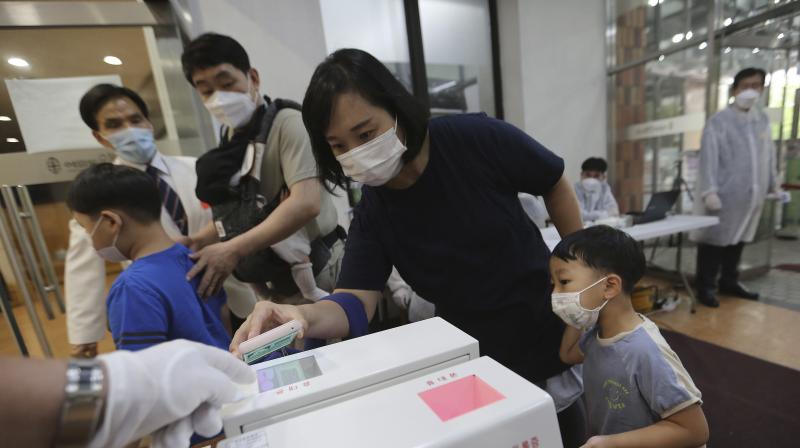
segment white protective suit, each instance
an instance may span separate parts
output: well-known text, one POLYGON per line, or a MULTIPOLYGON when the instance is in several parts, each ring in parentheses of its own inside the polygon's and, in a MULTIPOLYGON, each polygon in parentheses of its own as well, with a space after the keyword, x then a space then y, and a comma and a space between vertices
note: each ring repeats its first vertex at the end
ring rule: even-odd
MULTIPOLYGON (((103 339, 107 328, 107 320, 105 296, 106 276, 105 261, 98 256, 93 247, 88 233, 74 219, 69 222, 70 238, 65 264, 65 296, 67 312, 67 326, 69 343, 74 345, 95 343, 103 339)), ((194 191, 197 180, 195 169, 195 157, 165 156, 157 152, 150 164, 161 171, 161 176, 175 191, 179 197, 187 215, 190 235, 206 226, 211 220, 211 210, 203 208, 194 191)), ((246 317, 252 310, 258 299, 250 286, 237 280, 231 276, 223 284, 228 297, 228 306, 237 316, 246 317)), ((162 206, 161 223, 168 235, 174 238, 180 236, 180 231, 162 206)), ((143 170, 145 166, 132 164, 117 158, 114 163, 127 165, 143 170)), ((130 262, 125 262, 122 267, 126 267, 130 262)))
POLYGON ((766 196, 771 191, 775 190, 777 180, 774 145, 768 118, 760 108, 752 107, 747 113, 732 105, 710 117, 703 131, 694 208, 694 214, 719 216, 719 225, 692 232, 691 239, 696 242, 718 246, 726 246, 753 241, 758 225, 766 196), (722 208, 715 212, 706 210, 703 197, 714 192, 719 196, 722 208))
POLYGON ((518 198, 525 212, 532 221, 540 228, 545 228, 547 225, 547 221, 549 218, 549 214, 546 208, 544 201, 541 197, 534 196, 527 193, 518 193, 518 198))
POLYGON ((602 181, 600 191, 590 191, 585 188, 581 182, 576 182, 574 187, 581 210, 583 221, 594 221, 605 218, 619 216, 619 209, 610 187, 607 182, 602 181))

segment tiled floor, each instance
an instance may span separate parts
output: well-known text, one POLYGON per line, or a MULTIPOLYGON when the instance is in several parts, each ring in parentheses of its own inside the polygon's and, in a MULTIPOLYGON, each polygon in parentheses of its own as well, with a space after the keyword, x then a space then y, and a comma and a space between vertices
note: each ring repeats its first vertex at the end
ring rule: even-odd
MULTIPOLYGON (((766 274, 758 277, 743 279, 743 283, 749 288, 761 294, 763 303, 779 306, 800 312, 800 272, 795 272, 776 269, 772 269, 766 274)), ((743 255, 742 264, 743 268, 757 264, 761 260, 765 260, 767 251, 771 251, 771 266, 777 266, 784 264, 800 264, 800 240, 784 240, 774 239, 770 242, 762 242, 747 246, 743 255)), ((659 247, 653 260, 655 264, 671 270, 675 270, 675 262, 676 248, 659 247)), ((694 247, 684 247, 682 256, 681 265, 683 271, 689 274, 693 274, 695 270, 695 261, 696 253, 694 247)), ((647 248, 646 255, 650 258, 651 251, 647 248)))

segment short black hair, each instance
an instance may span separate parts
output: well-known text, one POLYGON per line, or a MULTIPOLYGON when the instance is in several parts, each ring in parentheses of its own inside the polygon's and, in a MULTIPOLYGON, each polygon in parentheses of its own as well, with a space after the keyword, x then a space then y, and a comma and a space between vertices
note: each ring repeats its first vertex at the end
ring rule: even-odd
POLYGON ((97 120, 97 115, 100 109, 107 104, 110 100, 122 97, 127 97, 136 104, 141 111, 145 118, 149 119, 149 111, 147 106, 143 99, 134 91, 126 87, 109 84, 98 84, 93 87, 83 95, 80 101, 79 108, 81 117, 85 124, 93 130, 98 131, 99 127, 97 120))
POLYGON ((602 271, 607 274, 616 274, 621 278, 623 291, 628 294, 632 293, 636 283, 641 279, 645 272, 646 260, 639 244, 627 233, 605 225, 598 225, 575 232, 562 239, 552 252, 552 256, 567 261, 579 260, 594 270, 602 271))
POLYGON ((753 67, 749 67, 742 70, 737 73, 734 78, 733 84, 731 88, 733 90, 735 90, 743 79, 757 75, 760 75, 762 80, 762 86, 766 83, 766 74, 765 70, 753 67))
POLYGON ((245 73, 249 71, 251 67, 248 54, 239 42, 229 36, 215 33, 204 33, 193 40, 185 47, 181 58, 182 68, 187 81, 194 86, 192 76, 194 71, 228 63, 245 73))
POLYGON ((582 163, 581 168, 582 171, 596 171, 604 173, 607 171, 607 162, 603 158, 593 157, 588 158, 582 163))
POLYGON ((407 162, 413 159, 420 151, 426 135, 430 114, 428 108, 408 91, 381 62, 367 52, 357 49, 340 49, 330 55, 318 66, 313 74, 303 102, 302 116, 309 135, 320 178, 336 185, 343 186, 346 178, 330 147, 326 138, 326 131, 329 126, 333 104, 337 95, 350 92, 357 93, 372 105, 385 109, 389 114, 395 117, 405 132, 407 150, 403 155, 403 160, 407 162))
POLYGON ((103 210, 114 209, 123 211, 132 218, 141 223, 150 223, 160 219, 162 205, 158 188, 152 177, 144 172, 130 167, 108 163, 93 165, 81 172, 71 184, 67 196, 67 206, 73 211, 95 217, 103 210))

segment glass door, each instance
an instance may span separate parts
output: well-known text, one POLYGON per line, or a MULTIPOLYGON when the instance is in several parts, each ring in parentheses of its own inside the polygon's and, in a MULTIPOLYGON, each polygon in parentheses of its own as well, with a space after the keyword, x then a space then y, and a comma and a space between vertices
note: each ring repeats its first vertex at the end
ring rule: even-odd
MULTIPOLYGON (((732 99, 730 94, 735 74, 744 68, 751 67, 761 68, 767 72, 766 83, 761 103, 771 122, 772 137, 775 143, 778 164, 779 182, 783 183, 787 169, 791 170, 798 161, 786 159, 788 144, 796 139, 797 127, 792 125, 796 120, 796 101, 800 80, 798 73, 798 47, 800 43, 800 16, 795 14, 766 19, 723 34, 716 47, 717 56, 715 101, 709 105, 717 111, 729 106, 732 99)), ((764 272, 771 265, 772 241, 776 227, 783 219, 783 212, 795 212, 773 201, 767 200, 754 243, 746 246, 742 265, 743 271, 749 268, 752 273, 764 272)), ((727 2, 726 15, 742 17, 745 5, 741 2, 727 2)), ((754 8, 768 6, 753 4, 754 8)))

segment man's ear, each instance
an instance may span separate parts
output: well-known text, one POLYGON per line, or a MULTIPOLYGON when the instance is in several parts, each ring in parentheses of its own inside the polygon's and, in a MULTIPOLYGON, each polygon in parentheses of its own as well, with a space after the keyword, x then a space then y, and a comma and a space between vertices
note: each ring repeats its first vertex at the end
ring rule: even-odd
POLYGON ((257 92, 259 91, 260 85, 260 75, 256 68, 251 67, 248 73, 257 92))
POLYGON ((615 274, 609 274, 606 280, 605 289, 603 295, 606 300, 610 300, 620 295, 623 290, 622 280, 621 277, 615 274))

